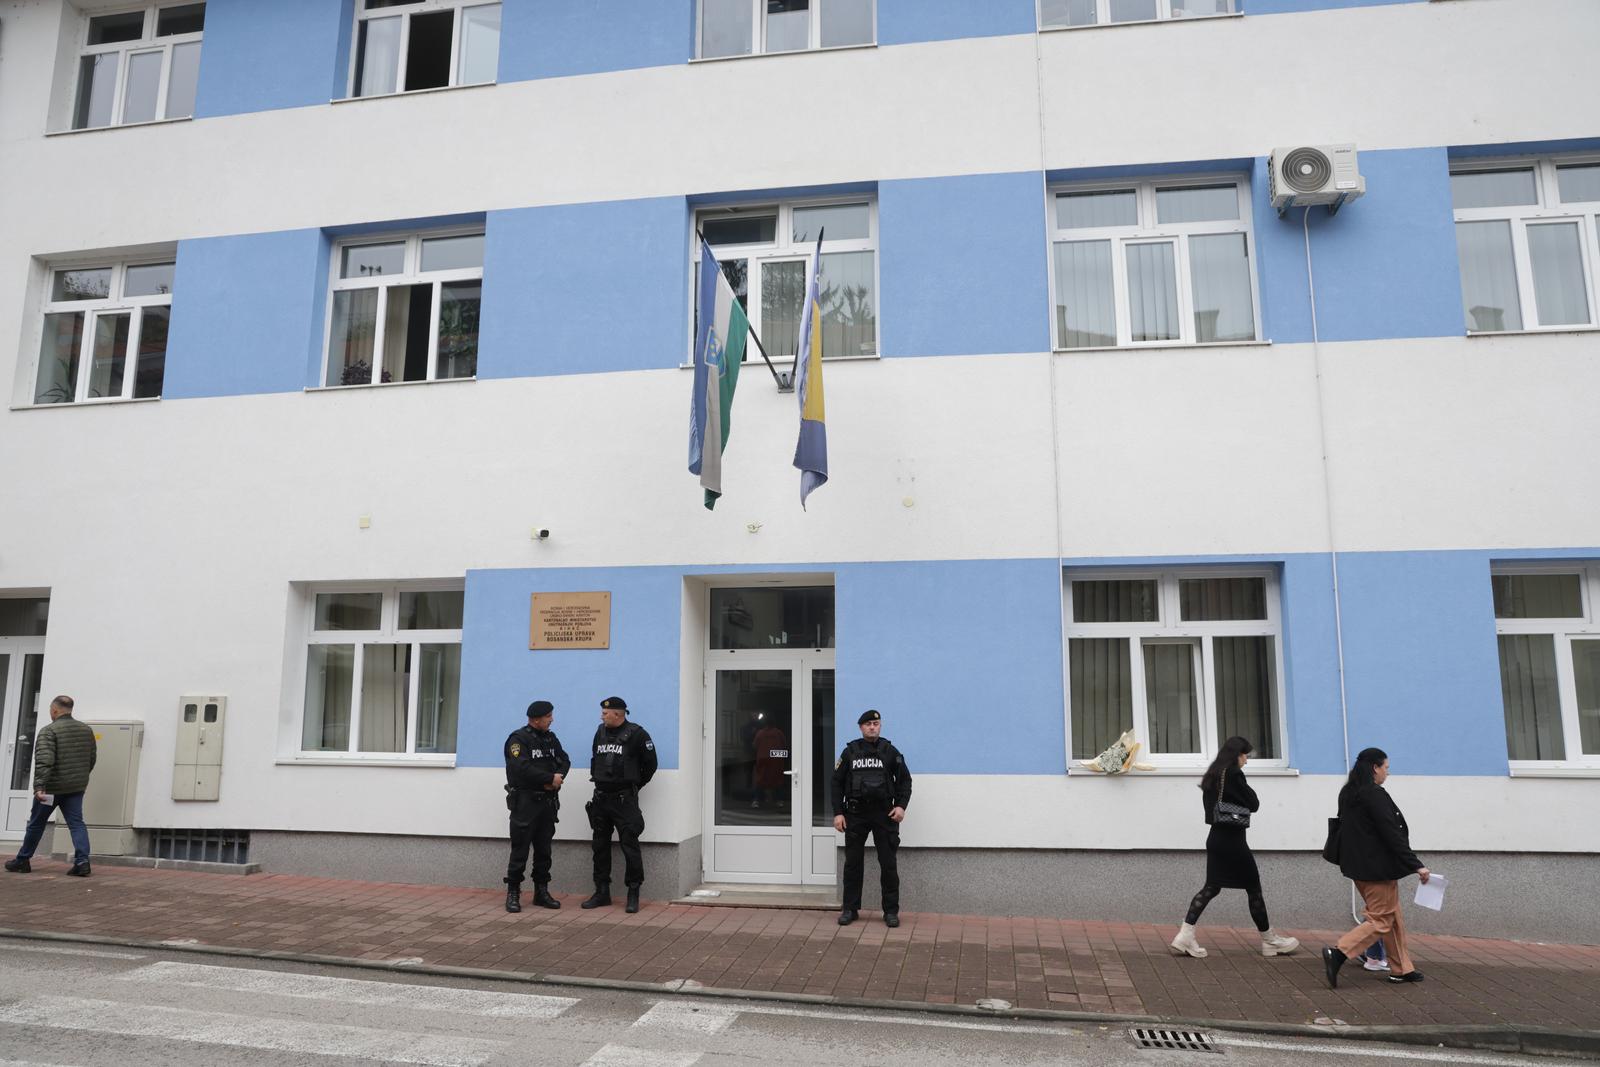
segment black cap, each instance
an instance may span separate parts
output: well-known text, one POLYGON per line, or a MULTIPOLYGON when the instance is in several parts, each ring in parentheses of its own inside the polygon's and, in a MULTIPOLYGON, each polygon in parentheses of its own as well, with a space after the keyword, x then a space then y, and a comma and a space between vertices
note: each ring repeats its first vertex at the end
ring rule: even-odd
POLYGON ((603 699, 600 705, 603 710, 620 710, 627 713, 628 707, 623 698, 616 696, 613 696, 603 699))
POLYGON ((527 710, 527 718, 532 719, 547 716, 553 714, 554 707, 551 702, 543 700, 536 700, 529 704, 527 710))
POLYGON ((858 719, 858 725, 881 720, 881 715, 876 709, 869 709, 860 715, 858 719))

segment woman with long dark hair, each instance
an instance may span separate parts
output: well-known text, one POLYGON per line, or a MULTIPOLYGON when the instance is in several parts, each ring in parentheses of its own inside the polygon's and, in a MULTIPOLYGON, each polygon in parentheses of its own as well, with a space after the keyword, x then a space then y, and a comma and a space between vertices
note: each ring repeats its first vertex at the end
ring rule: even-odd
POLYGON ((1366 920, 1343 936, 1336 946, 1321 950, 1329 987, 1336 987, 1339 970, 1351 956, 1359 955, 1376 939, 1382 938, 1392 967, 1387 982, 1408 983, 1424 980, 1409 956, 1400 906, 1398 880, 1415 872, 1424 884, 1431 874, 1411 849, 1407 822, 1384 788, 1390 770, 1387 754, 1376 747, 1361 750, 1338 797, 1340 871, 1353 881, 1364 902, 1366 920))
POLYGON ((1259 809, 1259 800, 1245 779, 1244 767, 1254 746, 1244 737, 1232 736, 1225 741, 1200 781, 1206 823, 1211 826, 1206 843, 1206 882, 1192 900, 1184 922, 1170 945, 1174 953, 1203 959, 1208 953, 1196 940, 1194 928, 1206 906, 1226 887, 1246 890, 1250 914, 1262 936, 1262 954, 1267 957, 1294 952, 1300 945, 1297 939, 1280 934, 1271 927, 1263 897, 1257 865, 1245 837, 1250 815, 1259 809))

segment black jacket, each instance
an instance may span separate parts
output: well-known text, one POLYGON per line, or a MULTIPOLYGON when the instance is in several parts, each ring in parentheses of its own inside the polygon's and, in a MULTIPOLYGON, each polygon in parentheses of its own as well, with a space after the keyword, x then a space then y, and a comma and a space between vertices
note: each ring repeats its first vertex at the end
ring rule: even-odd
POLYGON ((591 746, 591 780, 598 785, 642 787, 649 782, 658 769, 658 760, 651 737, 643 727, 626 719, 619 727, 611 728, 602 724, 598 727, 591 746))
POLYGON ((1359 881, 1395 881, 1413 874, 1424 865, 1412 850, 1405 818, 1383 787, 1371 785, 1354 790, 1341 791, 1339 807, 1339 852, 1341 872, 1347 877, 1359 881))
MULTIPOLYGON (((1259 811, 1260 803, 1256 793, 1247 783, 1244 772, 1239 767, 1228 767, 1222 778, 1222 800, 1242 806, 1253 812, 1259 811)), ((1202 790, 1205 823, 1209 825, 1214 825, 1218 790, 1214 787, 1202 790)))
POLYGON ((551 783, 555 774, 567 775, 571 762, 553 731, 541 731, 528 724, 513 732, 506 740, 503 753, 505 760, 508 789, 518 789, 544 791, 544 787, 551 783))
POLYGON ((834 814, 838 816, 846 814, 846 800, 852 798, 872 803, 884 803, 904 809, 908 806, 912 791, 912 777, 903 756, 887 738, 874 741, 858 738, 845 745, 833 775, 832 797, 834 814))

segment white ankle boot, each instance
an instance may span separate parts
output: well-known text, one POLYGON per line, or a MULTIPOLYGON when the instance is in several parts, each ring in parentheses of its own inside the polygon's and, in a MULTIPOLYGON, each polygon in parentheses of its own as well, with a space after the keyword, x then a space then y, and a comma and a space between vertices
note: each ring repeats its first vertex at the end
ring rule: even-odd
POLYGON ((1195 936, 1195 928, 1192 924, 1184 923, 1170 944, 1171 951, 1179 955, 1186 955, 1196 958, 1205 958, 1208 954, 1206 949, 1200 946, 1195 936))
POLYGON ((1269 929, 1261 933, 1262 943, 1262 954, 1267 957, 1290 954, 1299 949, 1300 943, 1296 938, 1280 934, 1274 929, 1269 929))

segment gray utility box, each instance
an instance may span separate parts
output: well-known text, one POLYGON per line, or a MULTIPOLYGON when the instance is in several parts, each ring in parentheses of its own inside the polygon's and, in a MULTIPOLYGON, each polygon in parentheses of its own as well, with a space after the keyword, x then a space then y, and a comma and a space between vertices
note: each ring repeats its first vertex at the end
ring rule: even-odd
POLYGON ((220 794, 220 775, 222 767, 223 739, 227 698, 219 695, 191 695, 180 698, 177 721, 172 796, 176 801, 218 801, 220 794))
MULTIPOLYGON (((106 855, 128 855, 137 851, 137 837, 132 827, 144 730, 142 721, 86 721, 94 729, 97 743, 97 760, 85 795, 83 812, 90 836, 91 852, 106 855)), ((51 851, 52 856, 70 856, 73 848, 59 808, 53 817, 55 823, 51 851)))

